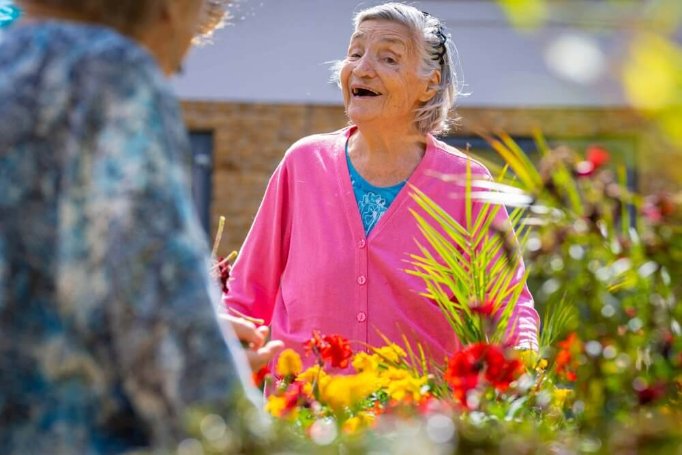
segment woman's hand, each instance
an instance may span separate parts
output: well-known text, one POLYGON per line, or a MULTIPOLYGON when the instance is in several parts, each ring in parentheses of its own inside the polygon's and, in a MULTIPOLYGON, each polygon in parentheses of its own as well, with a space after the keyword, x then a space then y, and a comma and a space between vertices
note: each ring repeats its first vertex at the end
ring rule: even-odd
POLYGON ((276 355, 284 349, 284 342, 277 340, 267 341, 270 329, 266 326, 258 326, 253 322, 245 318, 222 313, 218 316, 221 323, 229 323, 238 338, 242 343, 249 363, 253 371, 257 371, 271 360, 276 355))

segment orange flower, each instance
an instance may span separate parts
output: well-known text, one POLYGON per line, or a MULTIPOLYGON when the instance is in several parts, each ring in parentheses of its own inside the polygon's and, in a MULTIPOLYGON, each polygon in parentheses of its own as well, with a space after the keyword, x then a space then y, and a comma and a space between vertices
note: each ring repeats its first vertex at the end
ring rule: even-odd
POLYGON ((578 366, 578 362, 573 355, 581 351, 582 345, 575 332, 571 332, 565 339, 557 343, 559 348, 555 360, 555 370, 559 378, 565 380, 572 382, 577 381, 577 376, 576 371, 578 366))

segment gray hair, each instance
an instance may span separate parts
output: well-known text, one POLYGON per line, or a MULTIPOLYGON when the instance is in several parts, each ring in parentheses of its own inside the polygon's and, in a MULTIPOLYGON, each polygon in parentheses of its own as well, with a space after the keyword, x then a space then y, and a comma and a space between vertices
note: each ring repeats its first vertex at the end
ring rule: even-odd
MULTIPOLYGON (((438 134, 447 132, 450 126, 448 119, 448 113, 454 106, 456 98, 459 93, 459 84, 455 70, 456 58, 456 49, 451 37, 445 30, 443 23, 437 18, 408 5, 396 2, 390 2, 368 8, 357 13, 353 20, 355 31, 363 21, 374 20, 380 20, 389 21, 404 25, 409 29, 414 40, 415 48, 420 57, 421 65, 419 72, 420 76, 426 78, 430 77, 434 71, 440 70, 440 80, 434 96, 415 111, 415 120, 418 130, 423 134, 431 133, 438 134)), ((340 84, 340 70, 343 62, 337 62, 333 68, 333 80, 340 84)))

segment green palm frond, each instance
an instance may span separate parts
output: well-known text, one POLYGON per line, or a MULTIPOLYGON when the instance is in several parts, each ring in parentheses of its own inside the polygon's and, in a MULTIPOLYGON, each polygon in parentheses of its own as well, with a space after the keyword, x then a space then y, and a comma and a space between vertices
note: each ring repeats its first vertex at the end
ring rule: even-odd
MULTIPOLYGON (((514 210, 509 217, 511 225, 504 229, 493 225, 504 205, 474 199, 479 192, 472 189, 489 189, 480 194, 494 194, 501 184, 494 182, 475 182, 468 164, 466 173, 465 192, 465 219, 462 225, 425 194, 416 187, 411 187, 412 195, 424 214, 411 211, 427 244, 417 243, 419 254, 411 255, 409 263, 413 266, 407 272, 424 280, 426 290, 423 294, 437 303, 459 340, 466 344, 484 341, 503 340, 515 303, 523 289, 523 280, 513 284, 519 257, 511 230, 522 221, 522 210, 514 210), (473 312, 470 305, 480 305, 492 303, 498 322, 492 332, 482 317, 473 312)), ((525 240, 526 234, 521 234, 520 239, 525 240)))
POLYGON ((539 173, 524 151, 515 143, 511 137, 505 134, 500 134, 499 138, 485 137, 491 146, 503 159, 506 164, 516 175, 524 188, 531 194, 536 194, 542 186, 542 179, 539 173))
POLYGON ((542 329, 539 340, 539 345, 541 349, 552 345, 558 338, 564 334, 565 328, 570 326, 574 322, 577 317, 577 311, 564 296, 553 303, 548 303, 545 309, 542 320, 542 329))

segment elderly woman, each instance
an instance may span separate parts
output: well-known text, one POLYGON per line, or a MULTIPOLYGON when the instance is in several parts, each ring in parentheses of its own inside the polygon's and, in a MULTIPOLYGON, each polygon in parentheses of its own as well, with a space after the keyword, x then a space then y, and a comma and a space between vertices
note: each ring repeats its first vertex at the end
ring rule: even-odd
MULTIPOLYGON (((224 328, 227 344, 216 322, 214 308, 220 305, 218 288, 210 274, 208 245, 192 205, 185 163, 189 150, 179 106, 164 76, 176 71, 197 31, 208 32, 226 12, 220 1, 184 0, 27 0, 18 2, 23 11, 22 20, 0 33, 0 272, 0 445, 3 453, 118 453, 141 448, 173 451, 186 436, 183 428, 187 411, 195 406, 237 420, 249 373, 243 353, 229 326, 224 328)), ((262 346, 263 333, 243 323, 237 328, 257 346, 262 346)))
MULTIPOLYGON (((381 334, 399 343, 404 335, 412 342, 421 344, 429 357, 439 363, 459 345, 438 305, 420 295, 425 283, 404 271, 409 253, 419 253, 414 239, 422 237, 410 210, 418 208, 406 184, 415 185, 464 224, 465 210, 462 199, 452 199, 453 185, 433 176, 433 172, 463 175, 468 161, 475 175, 490 178, 486 168, 432 136, 445 130, 446 118, 457 92, 453 61, 453 46, 439 19, 404 4, 388 3, 358 12, 345 60, 338 64, 338 75, 348 118, 352 125, 337 132, 309 136, 295 143, 287 152, 270 180, 264 199, 234 267, 225 304, 238 311, 263 320, 270 325, 274 337, 299 350, 313 330, 345 336, 352 341, 376 346, 385 344, 381 334)), ((538 318, 526 287, 515 310, 516 331, 513 335, 518 346, 535 347, 538 318)), ((524 275, 520 264, 516 280, 524 275)))

